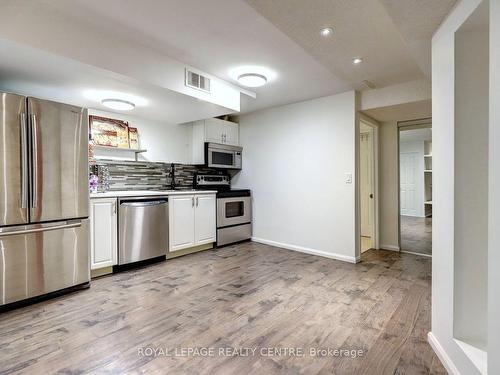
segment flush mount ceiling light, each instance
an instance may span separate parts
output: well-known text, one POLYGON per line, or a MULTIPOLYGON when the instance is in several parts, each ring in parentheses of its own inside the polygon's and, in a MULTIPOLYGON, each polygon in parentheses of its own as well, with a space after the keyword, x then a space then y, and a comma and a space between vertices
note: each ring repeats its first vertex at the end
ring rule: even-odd
POLYGON ((109 98, 111 99, 104 99, 101 101, 102 105, 115 110, 119 110, 126 111, 131 110, 135 108, 135 104, 129 101, 124 100, 120 99, 115 99, 109 98))
POLYGON ((363 58, 359 57, 356 57, 352 59, 352 63, 355 65, 358 65, 362 63, 363 62, 363 58))
POLYGON ((264 75, 256 73, 245 73, 240 75, 239 75, 237 79, 239 83, 247 87, 259 87, 264 85, 267 83, 267 79, 264 75))
POLYGON ((228 70, 228 75, 241 86, 252 87, 257 87, 274 82, 278 76, 277 72, 265 66, 259 65, 242 65, 233 67, 228 70))
POLYGON ((127 102, 126 109, 121 109, 126 105, 123 103, 117 104, 120 106, 120 110, 130 110, 136 107, 143 107, 149 105, 149 103, 147 99, 143 97, 126 92, 119 91, 105 90, 89 89, 85 89, 82 93, 85 98, 93 102, 99 103, 106 106, 110 108, 116 109, 115 107, 111 107, 108 103, 109 100, 123 102, 127 102), (132 107, 129 107, 131 103, 132 107))
POLYGON ((324 37, 325 37, 329 36, 333 34, 334 30, 332 27, 325 27, 321 29, 320 30, 320 35, 324 37))

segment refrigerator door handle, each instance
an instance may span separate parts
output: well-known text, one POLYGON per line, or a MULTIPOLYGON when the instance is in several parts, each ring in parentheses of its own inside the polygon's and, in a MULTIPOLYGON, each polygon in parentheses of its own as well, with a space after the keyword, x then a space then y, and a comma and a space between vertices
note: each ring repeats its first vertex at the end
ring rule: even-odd
POLYGON ((32 155, 32 187, 31 191, 32 197, 32 203, 31 201, 32 208, 37 208, 37 200, 38 172, 38 157, 37 134, 37 129, 36 114, 30 114, 31 128, 32 155))
POLYGON ((74 223, 70 223, 61 225, 55 225, 29 229, 15 230, 9 230, 4 232, 0 232, 0 238, 3 237, 15 235, 22 235, 41 232, 45 232, 55 230, 74 228, 81 227, 82 223, 80 222, 72 222, 74 223))
POLYGON ((20 116, 21 143, 21 208, 27 208, 28 204, 28 152, 27 137, 26 118, 25 113, 21 113, 20 116))

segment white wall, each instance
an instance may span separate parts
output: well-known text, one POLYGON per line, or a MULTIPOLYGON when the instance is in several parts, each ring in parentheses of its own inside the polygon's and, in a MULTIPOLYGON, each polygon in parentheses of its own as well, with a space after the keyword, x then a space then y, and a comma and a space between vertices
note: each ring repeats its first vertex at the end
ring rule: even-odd
POLYGON ((489 82, 488 61, 488 28, 481 30, 459 30, 455 34, 455 182, 454 243, 455 247, 454 308, 454 337, 486 351, 487 331, 487 272, 488 228, 488 101, 489 82))
POLYGON ((400 155, 406 153, 417 153, 417 157, 418 161, 415 185, 416 187, 416 202, 417 212, 416 216, 421 217, 425 217, 424 206, 424 141, 409 141, 407 142, 400 142, 399 149, 400 155))
POLYGON ((500 1, 491 1, 490 10, 490 104, 489 109, 490 113, 489 144, 489 235, 488 268, 488 333, 488 370, 490 374, 500 374, 500 318, 500 271, 500 248, 499 244, 500 212, 500 97, 500 1))
POLYGON ((251 188, 253 196, 253 236, 255 240, 283 247, 354 262, 356 255, 357 226, 355 222, 355 185, 356 103, 354 91, 256 112, 240 116, 240 138, 243 148, 243 171, 233 179, 234 186, 251 188), (346 173, 352 173, 353 184, 345 183, 346 173))
POLYGON ((479 4, 481 0, 461 0, 457 4, 435 34, 432 41, 432 75, 433 149, 433 235, 432 290, 432 331, 429 335, 429 341, 451 374, 475 374, 480 373, 454 339, 453 325, 454 287, 454 165, 455 158, 454 151, 454 133, 455 119, 454 90, 455 32, 479 4))
MULTIPOLYGON (((120 120, 127 121, 131 127, 138 128, 140 147, 148 150, 146 153, 140 154, 140 160, 145 160, 157 162, 191 163, 192 124, 177 124, 161 123, 143 119, 130 115, 125 115, 89 109, 89 115, 96 115, 120 120)), ((99 157, 114 159, 134 159, 129 153, 117 151, 108 151, 96 150, 95 154, 99 157)))

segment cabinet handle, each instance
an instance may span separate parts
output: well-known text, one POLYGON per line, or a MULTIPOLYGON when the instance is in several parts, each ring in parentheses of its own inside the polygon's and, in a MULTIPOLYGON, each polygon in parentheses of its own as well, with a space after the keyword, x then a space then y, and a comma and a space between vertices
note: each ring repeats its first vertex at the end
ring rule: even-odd
POLYGON ((192 207, 196 206, 195 205, 195 199, 193 195, 192 200, 192 207))
POLYGON ((117 204, 115 201, 113 204, 113 213, 116 214, 117 212, 117 204))
POLYGON ((196 207, 198 207, 199 203, 199 199, 200 198, 196 197, 196 207))

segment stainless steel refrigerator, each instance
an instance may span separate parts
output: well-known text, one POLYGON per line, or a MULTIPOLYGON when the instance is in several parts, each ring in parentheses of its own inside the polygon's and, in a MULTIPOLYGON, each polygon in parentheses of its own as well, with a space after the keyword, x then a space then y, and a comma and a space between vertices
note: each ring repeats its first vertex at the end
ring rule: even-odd
POLYGON ((80 285, 88 285, 90 278, 89 255, 89 228, 88 224, 89 208, 88 173, 88 118, 86 109, 14 94, 0 93, 0 306, 80 285))

